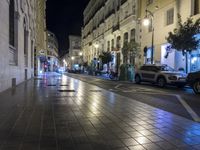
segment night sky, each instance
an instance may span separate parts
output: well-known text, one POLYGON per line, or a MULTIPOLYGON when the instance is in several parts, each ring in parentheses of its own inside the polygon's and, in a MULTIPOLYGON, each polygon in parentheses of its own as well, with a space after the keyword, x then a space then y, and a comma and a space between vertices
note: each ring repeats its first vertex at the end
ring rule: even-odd
POLYGON ((89 1, 90 0, 47 0, 47 11, 46 9, 47 15, 47 29, 54 33, 56 36, 58 40, 59 46, 59 51, 61 55, 68 50, 68 35, 71 34, 77 35, 81 35, 81 28, 83 24, 83 12, 85 8, 89 1))

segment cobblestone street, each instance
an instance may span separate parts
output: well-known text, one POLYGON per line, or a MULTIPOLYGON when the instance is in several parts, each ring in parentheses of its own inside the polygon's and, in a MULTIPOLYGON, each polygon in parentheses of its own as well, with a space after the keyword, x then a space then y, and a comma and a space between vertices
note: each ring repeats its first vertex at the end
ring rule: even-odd
POLYGON ((134 100, 134 97, 130 99, 111 92, 98 87, 66 76, 62 76, 55 74, 49 74, 33 79, 21 84, 14 89, 11 89, 4 92, 0 93, 0 150, 108 150, 112 149, 117 150, 177 150, 200 150, 200 124, 175 115, 171 113, 162 110, 134 100))

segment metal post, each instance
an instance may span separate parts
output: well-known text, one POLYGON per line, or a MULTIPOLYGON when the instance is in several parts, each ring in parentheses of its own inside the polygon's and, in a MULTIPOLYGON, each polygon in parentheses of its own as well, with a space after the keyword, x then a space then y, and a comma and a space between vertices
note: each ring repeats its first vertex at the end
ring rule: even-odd
POLYGON ((154 62, 154 28, 152 23, 152 41, 151 54, 151 64, 155 63, 154 62))

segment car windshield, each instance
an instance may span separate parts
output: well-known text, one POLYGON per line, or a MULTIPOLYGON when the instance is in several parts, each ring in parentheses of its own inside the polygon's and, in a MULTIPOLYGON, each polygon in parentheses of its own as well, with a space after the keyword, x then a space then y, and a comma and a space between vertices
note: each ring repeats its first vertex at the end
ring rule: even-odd
POLYGON ((176 71, 174 69, 168 66, 160 66, 158 67, 160 71, 176 71))

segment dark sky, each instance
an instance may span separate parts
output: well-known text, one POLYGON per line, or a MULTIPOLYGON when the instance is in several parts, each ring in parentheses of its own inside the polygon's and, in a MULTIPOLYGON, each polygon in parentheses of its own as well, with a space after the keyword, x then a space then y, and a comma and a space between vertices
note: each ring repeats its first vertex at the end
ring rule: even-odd
POLYGON ((85 8, 89 1, 90 0, 47 0, 47 10, 46 8, 47 16, 47 29, 54 33, 58 39, 59 47, 60 54, 67 50, 68 48, 68 35, 70 34, 81 35, 81 29, 83 22, 83 12, 85 8))

